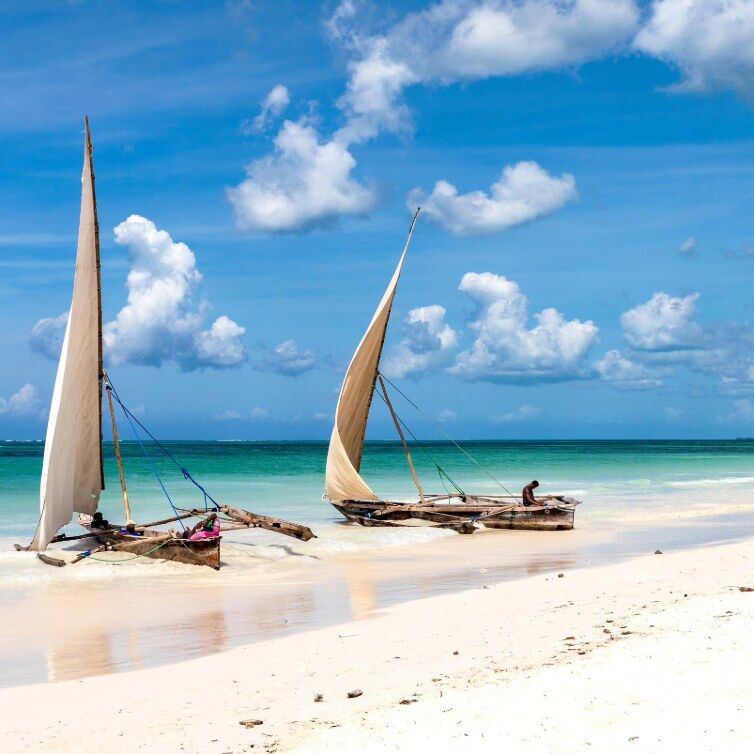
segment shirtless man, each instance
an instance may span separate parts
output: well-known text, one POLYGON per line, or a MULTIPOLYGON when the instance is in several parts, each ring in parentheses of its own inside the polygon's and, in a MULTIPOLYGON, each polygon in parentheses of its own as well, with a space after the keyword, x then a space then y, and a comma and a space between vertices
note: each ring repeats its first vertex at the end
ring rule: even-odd
POLYGON ((522 494, 523 506, 541 505, 534 497, 533 490, 539 486, 539 482, 537 480, 533 480, 532 482, 523 488, 522 494))

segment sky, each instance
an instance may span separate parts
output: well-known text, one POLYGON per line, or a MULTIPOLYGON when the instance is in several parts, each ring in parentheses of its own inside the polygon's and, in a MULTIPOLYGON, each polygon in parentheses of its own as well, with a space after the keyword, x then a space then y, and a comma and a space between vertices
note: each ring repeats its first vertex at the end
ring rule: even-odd
MULTIPOLYGON (((71 292, 79 208, 84 113, 91 118, 101 231, 106 360, 123 401, 157 434, 166 439, 327 439, 343 373, 396 266, 415 207, 423 207, 397 295, 381 370, 423 409, 420 416, 397 395, 396 409, 418 436, 464 438, 696 438, 754 436, 754 235, 752 228, 754 161, 754 0, 441 0, 437 2, 102 1, 4 2, 0 7, 0 334, 0 439, 42 439, 71 292)), ((385 440, 395 435, 388 415, 375 402, 368 437, 385 440)))

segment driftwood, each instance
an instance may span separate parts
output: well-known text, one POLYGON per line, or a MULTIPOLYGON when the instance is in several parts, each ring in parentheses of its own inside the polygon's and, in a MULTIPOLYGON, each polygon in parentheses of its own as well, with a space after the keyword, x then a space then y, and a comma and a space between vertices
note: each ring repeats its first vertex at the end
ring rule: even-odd
POLYGON ((304 542, 316 537, 309 527, 289 522, 276 518, 252 513, 227 505, 223 505, 219 508, 227 516, 245 525, 250 528, 260 528, 294 537, 304 542))
POLYGON ((55 558, 52 557, 40 552, 41 553, 37 553, 37 557, 43 562, 49 565, 59 567, 63 567, 66 565, 66 561, 61 559, 55 558))

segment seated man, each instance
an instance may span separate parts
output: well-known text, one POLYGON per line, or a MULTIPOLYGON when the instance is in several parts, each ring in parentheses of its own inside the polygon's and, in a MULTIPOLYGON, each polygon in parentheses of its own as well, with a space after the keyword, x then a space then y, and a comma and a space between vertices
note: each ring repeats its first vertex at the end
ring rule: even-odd
POLYGON ((535 489, 539 486, 539 482, 537 480, 533 480, 532 482, 524 487, 522 493, 523 506, 542 505, 534 498, 533 491, 535 489))
POLYGON ((128 521, 123 528, 119 529, 119 533, 127 534, 133 536, 143 536, 143 533, 137 530, 134 521, 128 521))
POLYGON ((205 519, 200 521, 192 528, 183 533, 183 537, 190 541, 194 541, 211 538, 216 538, 220 536, 220 522, 217 517, 217 513, 212 513, 205 519))
POLYGON ((103 518, 103 514, 98 510, 93 516, 89 526, 100 529, 105 529, 109 528, 109 521, 103 518))

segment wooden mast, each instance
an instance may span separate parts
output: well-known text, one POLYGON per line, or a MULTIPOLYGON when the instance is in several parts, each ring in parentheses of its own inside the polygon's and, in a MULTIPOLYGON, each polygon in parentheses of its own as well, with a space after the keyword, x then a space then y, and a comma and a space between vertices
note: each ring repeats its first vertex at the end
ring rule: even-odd
POLYGON ((103 325, 101 287, 101 261, 98 214, 97 208, 96 187, 93 158, 93 148, 88 115, 85 115, 85 122, 86 146, 90 170, 94 221, 94 230, 96 265, 98 316, 98 369, 99 391, 99 423, 100 445, 100 466, 101 490, 105 490, 104 463, 102 445, 103 434, 102 429, 102 382, 104 373, 103 364, 103 325))
POLYGON ((121 455, 116 418, 112 396, 112 390, 107 377, 107 373, 103 369, 103 376, 105 383, 111 420, 115 454, 117 463, 123 499, 126 524, 132 521, 130 505, 126 484, 124 469, 121 455))
POLYGON ((401 427, 400 422, 390 400, 382 375, 378 374, 378 378, 385 402, 389 410, 399 436, 402 443, 412 478, 420 497, 421 502, 424 503, 425 499, 424 492, 416 471, 408 445, 401 427))

